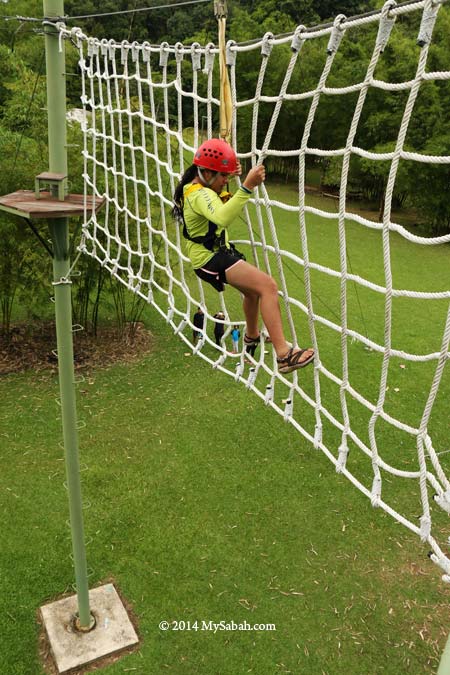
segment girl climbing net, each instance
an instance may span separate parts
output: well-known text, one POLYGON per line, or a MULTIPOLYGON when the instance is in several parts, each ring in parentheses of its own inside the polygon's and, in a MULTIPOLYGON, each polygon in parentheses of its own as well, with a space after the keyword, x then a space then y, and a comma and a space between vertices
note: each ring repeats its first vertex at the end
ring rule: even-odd
POLYGON ((276 282, 272 277, 246 262, 244 256, 229 242, 228 229, 252 194, 253 189, 265 180, 265 169, 263 165, 252 167, 236 193, 232 196, 225 189, 230 176, 241 174, 241 166, 233 149, 224 140, 210 139, 201 144, 194 156, 193 163, 185 172, 175 190, 173 213, 183 226, 187 253, 197 275, 220 292, 224 292, 224 284, 228 284, 239 290, 243 296, 243 308, 246 320, 246 332, 244 336, 244 344, 249 347, 260 343, 259 318, 260 313, 276 352, 279 372, 286 373, 305 367, 314 360, 314 350, 290 346, 284 336, 276 282))

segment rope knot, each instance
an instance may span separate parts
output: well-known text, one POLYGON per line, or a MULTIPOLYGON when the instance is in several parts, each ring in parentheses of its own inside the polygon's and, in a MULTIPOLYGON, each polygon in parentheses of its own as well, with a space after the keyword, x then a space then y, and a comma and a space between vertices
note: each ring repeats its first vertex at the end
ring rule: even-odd
POLYGON ((343 25, 347 17, 343 14, 339 14, 335 19, 333 23, 333 28, 329 40, 327 47, 327 53, 329 56, 335 53, 339 47, 341 41, 345 31, 343 25))
POLYGON ((396 0, 387 0, 384 4, 382 10, 382 16, 384 17, 388 17, 392 9, 396 7, 398 5, 397 4, 396 0))
POLYGON ((89 37, 87 41, 87 51, 88 57, 91 57, 98 54, 98 44, 95 38, 89 37))
POLYGON ((273 386, 269 384, 269 385, 266 386, 264 401, 265 404, 267 405, 271 402, 273 401, 273 394, 274 396, 273 386))
POLYGON ((376 475, 373 481, 372 488, 371 503, 373 507, 377 507, 380 505, 381 489, 382 483, 380 475, 376 475))
POLYGON ((227 4, 227 0, 214 0, 214 14, 216 19, 226 19, 228 14, 227 4))
POLYGON ((142 61, 147 64, 150 60, 151 52, 151 46, 149 42, 148 41, 144 41, 141 46, 142 50, 142 61))
POLYGON ((450 575, 450 562, 446 556, 441 552, 438 554, 431 552, 429 554, 429 558, 443 569, 446 575, 450 575))
POLYGON ((167 67, 169 52, 169 46, 168 42, 162 42, 160 45, 160 53, 159 66, 163 68, 167 67))
POLYGON ((215 49, 215 44, 210 42, 206 45, 205 50, 205 64, 203 72, 206 74, 212 71, 213 68, 215 55, 212 50, 215 49))
POLYGON ((198 42, 194 42, 191 46, 191 55, 193 70, 197 71, 201 70, 201 47, 199 43, 198 42))
POLYGON ((226 46, 226 65, 229 66, 235 66, 236 62, 237 53, 234 47, 235 47, 236 43, 234 40, 228 40, 226 46))
POLYGON ((175 45, 175 56, 177 64, 181 63, 183 59, 184 55, 184 47, 182 43, 178 41, 175 45))
POLYGON ((418 46, 422 48, 430 43, 434 26, 439 8, 440 5, 435 4, 430 1, 425 5, 423 13, 417 41, 418 46))
POLYGON ((381 15, 378 31, 376 42, 376 45, 380 47, 380 52, 383 52, 389 39, 392 29, 395 23, 396 17, 390 16, 390 10, 397 5, 396 0, 388 0, 384 5, 382 11, 382 17, 381 15))
POLYGON ((100 54, 104 57, 108 56, 108 40, 105 38, 104 38, 100 40, 100 54))
POLYGON ((320 448, 320 444, 322 443, 322 429, 323 429, 322 425, 319 421, 315 426, 314 441, 314 447, 316 450, 320 448))
POLYGON ((115 59, 115 43, 113 39, 110 39, 108 42, 109 57, 111 61, 114 61, 115 59))
POLYGON ((74 38, 77 48, 80 49, 84 35, 82 29, 79 27, 73 27, 70 31, 70 36, 74 38))
POLYGON ((336 472, 341 474, 344 468, 345 470, 349 450, 346 436, 344 436, 341 445, 339 446, 338 459, 336 465, 336 472))
POLYGON ((128 60, 128 54, 130 50, 131 46, 129 42, 125 40, 123 41, 122 41, 120 46, 121 50, 121 63, 122 65, 126 65, 128 60))
POLYGON ((133 41, 131 45, 131 49, 132 61, 134 62, 138 61, 139 57, 139 50, 140 52, 139 44, 137 41, 133 41))
POLYGON ((434 497, 434 501, 445 511, 450 514, 450 489, 443 492, 440 494, 435 494, 434 497))
POLYGON ((298 53, 301 49, 303 45, 305 40, 303 39, 301 35, 307 28, 303 25, 299 25, 296 29, 293 36, 291 44, 291 51, 298 53))
POLYGON ((256 367, 251 367, 249 371, 248 379, 247 381, 246 388, 249 389, 254 385, 256 378, 258 370, 258 368, 256 367))
POLYGON ((423 515, 420 520, 420 537, 423 542, 427 541, 429 539, 431 532, 431 519, 429 515, 423 515))
POLYGON ((239 362, 236 367, 236 372, 234 377, 235 381, 239 381, 244 371, 244 364, 241 362, 239 362))
POLYGON ((261 54, 266 57, 270 56, 273 47, 273 43, 272 42, 274 37, 272 32, 267 32, 264 36, 262 41, 261 50, 261 54))

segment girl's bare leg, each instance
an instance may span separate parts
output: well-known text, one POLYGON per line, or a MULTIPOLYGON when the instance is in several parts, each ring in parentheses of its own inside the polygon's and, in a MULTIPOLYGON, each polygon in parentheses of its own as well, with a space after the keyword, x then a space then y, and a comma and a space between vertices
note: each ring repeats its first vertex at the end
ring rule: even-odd
MULTIPOLYGON (((257 335, 257 331, 252 336, 251 332, 257 326, 257 315, 255 327, 255 314, 259 303, 262 318, 267 329, 278 358, 284 357, 290 348, 284 336, 276 282, 268 275, 245 261, 241 261, 226 271, 227 282, 241 291, 244 295, 244 311, 246 315, 248 335, 252 337, 257 335), (258 302, 254 301, 257 296, 258 302)), ((300 362, 311 356, 313 350, 307 350, 300 362)))
POLYGON ((243 308, 246 319, 246 333, 248 337, 257 337, 259 334, 259 295, 256 293, 244 293, 243 304, 243 308))

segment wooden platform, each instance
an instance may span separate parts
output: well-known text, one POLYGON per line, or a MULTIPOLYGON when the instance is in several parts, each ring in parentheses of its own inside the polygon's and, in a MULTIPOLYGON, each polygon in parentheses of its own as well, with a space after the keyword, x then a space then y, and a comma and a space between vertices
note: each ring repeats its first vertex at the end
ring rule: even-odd
MULTIPOLYGON (((63 202, 51 196, 50 192, 40 192, 40 199, 36 199, 34 191, 28 190, 21 190, 16 192, 0 197, 0 210, 29 219, 34 219, 63 218, 83 215, 84 211, 84 195, 72 194, 67 195, 63 202)), ((95 210, 97 211, 103 204, 106 199, 95 197, 95 210)), ((94 203, 94 198, 88 195, 87 200, 88 210, 92 210, 94 203)))

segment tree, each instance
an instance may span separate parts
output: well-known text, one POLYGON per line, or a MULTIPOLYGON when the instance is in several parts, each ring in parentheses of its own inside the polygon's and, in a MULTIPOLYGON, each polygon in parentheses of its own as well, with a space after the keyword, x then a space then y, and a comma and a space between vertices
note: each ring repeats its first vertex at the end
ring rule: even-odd
MULTIPOLYGON (((450 192, 450 165, 446 164, 410 162, 408 169, 409 191, 412 204, 418 209, 419 213, 428 225, 429 230, 431 235, 440 235, 450 232, 450 201, 448 196, 450 192)), ((446 133, 439 133, 429 140, 423 149, 424 154, 439 156, 450 156, 450 124, 446 133)))
MULTIPOLYGON (((0 258, 0 286, 1 332, 5 335, 10 335, 11 319, 14 303, 19 299, 31 314, 39 307, 46 296, 50 295, 48 281, 50 273, 50 257, 22 219, 14 218, 0 211, 0 233, 2 244, 2 254, 0 258)), ((21 138, 22 150, 20 161, 16 161, 19 135, 0 127, 0 153, 5 170, 0 176, 0 194, 7 194, 28 184, 33 185, 34 179, 41 167, 41 155, 39 143, 27 138, 21 138)))
POLYGON ((21 80, 24 69, 22 62, 17 59, 7 46, 0 44, 0 117, 4 111, 7 100, 10 95, 10 87, 21 80))
POLYGON ((339 14, 344 14, 349 17, 355 15, 367 12, 374 8, 375 4, 374 0, 340 0, 336 2, 333 0, 316 0, 314 3, 314 9, 322 21, 323 19, 331 19, 339 14))
POLYGON ((46 96, 45 79, 40 72, 35 73, 21 64, 20 76, 12 82, 5 84, 6 92, 1 122, 4 127, 12 131, 35 138, 42 146, 42 150, 46 149, 47 137, 47 122, 45 113, 46 103, 46 96))

